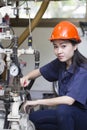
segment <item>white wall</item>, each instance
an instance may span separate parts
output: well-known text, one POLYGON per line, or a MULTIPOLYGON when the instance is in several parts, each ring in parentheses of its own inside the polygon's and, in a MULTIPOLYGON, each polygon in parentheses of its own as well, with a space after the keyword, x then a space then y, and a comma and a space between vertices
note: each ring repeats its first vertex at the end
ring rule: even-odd
MULTIPOLYGON (((33 49, 37 49, 36 50, 40 51, 40 66, 42 66, 47 63, 51 61, 51 60, 55 58, 55 56, 53 52, 53 48, 52 45, 49 40, 52 29, 53 28, 37 28, 32 32, 33 42, 33 49)), ((34 84, 32 88, 32 90, 38 90, 43 91, 41 90, 51 91, 52 89, 52 83, 47 81, 42 77, 41 77, 37 79, 34 84)), ((34 69, 34 56, 32 55, 23 55, 19 58, 22 59, 27 62, 27 66, 23 69, 23 73, 24 75, 28 73, 29 72, 34 69)), ((15 34, 18 36, 20 36, 21 32, 23 32, 24 28, 14 28, 15 34)), ((19 47, 21 48, 25 48, 25 50, 28 46, 27 43, 28 45, 28 40, 25 40, 23 44, 19 47)))
MULTIPOLYGON (((49 41, 50 36, 53 28, 37 28, 32 32, 33 40, 33 48, 39 50, 40 52, 40 66, 41 66, 49 62, 56 57, 55 56, 54 54, 52 45, 49 41)), ((34 84, 32 90, 41 90, 39 91, 43 90, 50 91, 52 90, 52 83, 51 83, 47 81, 41 77, 37 79, 34 84)), ((34 56, 32 55, 33 56, 27 55, 22 55, 20 58, 27 62, 27 66, 23 69, 23 73, 24 75, 28 73, 30 71, 34 69, 34 56)), ((79 49, 82 54, 87 57, 87 44, 86 40, 87 41, 86 37, 84 38, 85 37, 81 37, 82 41, 81 45, 80 43, 79 45, 79 49)), ((21 36, 20 35, 23 31, 26 28, 14 28, 14 30, 17 36, 21 36)), ((19 47, 21 48, 25 48, 25 50, 28 46, 27 45, 27 41, 29 40, 25 40, 23 44, 19 47)), ((80 31, 80 35, 82 35, 81 32, 81 30, 78 31, 80 31)))

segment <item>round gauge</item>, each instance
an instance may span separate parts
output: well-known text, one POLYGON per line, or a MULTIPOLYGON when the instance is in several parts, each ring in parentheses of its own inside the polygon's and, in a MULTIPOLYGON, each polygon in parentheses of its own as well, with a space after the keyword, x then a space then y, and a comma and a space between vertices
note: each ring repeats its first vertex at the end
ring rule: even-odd
POLYGON ((4 71, 5 63, 3 59, 0 59, 0 76, 4 71))
POLYGON ((17 76, 19 72, 19 68, 14 64, 10 67, 10 75, 15 76, 17 76))

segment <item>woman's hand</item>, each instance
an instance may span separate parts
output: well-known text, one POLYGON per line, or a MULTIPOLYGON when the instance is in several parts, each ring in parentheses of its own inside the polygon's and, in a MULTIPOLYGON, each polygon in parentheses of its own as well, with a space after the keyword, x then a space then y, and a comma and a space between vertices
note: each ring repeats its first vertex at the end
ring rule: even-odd
POLYGON ((26 112, 26 108, 29 107, 31 108, 37 106, 38 104, 38 100, 34 100, 36 101, 26 101, 23 106, 25 112, 26 112))
POLYGON ((22 87, 26 87, 29 83, 31 81, 28 81, 36 78, 40 76, 41 76, 40 70, 38 69, 36 69, 30 72, 25 76, 21 78, 20 79, 20 83, 22 87))
POLYGON ((29 83, 29 81, 25 75, 24 77, 20 78, 20 83, 22 87, 26 87, 29 83))

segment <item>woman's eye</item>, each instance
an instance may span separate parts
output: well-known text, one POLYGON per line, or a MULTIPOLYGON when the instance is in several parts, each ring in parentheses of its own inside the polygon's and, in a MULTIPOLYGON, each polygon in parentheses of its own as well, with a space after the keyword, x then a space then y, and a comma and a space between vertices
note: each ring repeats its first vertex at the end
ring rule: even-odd
POLYGON ((66 46, 67 45, 62 45, 62 48, 65 48, 66 46))
POLYGON ((54 46, 54 49, 59 48, 56 46, 54 46))

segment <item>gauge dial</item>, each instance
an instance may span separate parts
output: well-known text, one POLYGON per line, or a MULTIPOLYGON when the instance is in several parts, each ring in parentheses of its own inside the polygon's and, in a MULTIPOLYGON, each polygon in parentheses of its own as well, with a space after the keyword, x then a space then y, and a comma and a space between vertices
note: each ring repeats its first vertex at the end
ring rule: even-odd
POLYGON ((10 75, 15 76, 17 76, 19 72, 19 71, 18 67, 14 64, 10 67, 10 75))

